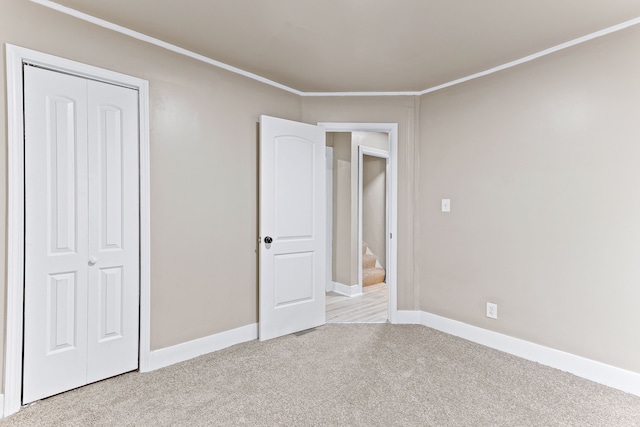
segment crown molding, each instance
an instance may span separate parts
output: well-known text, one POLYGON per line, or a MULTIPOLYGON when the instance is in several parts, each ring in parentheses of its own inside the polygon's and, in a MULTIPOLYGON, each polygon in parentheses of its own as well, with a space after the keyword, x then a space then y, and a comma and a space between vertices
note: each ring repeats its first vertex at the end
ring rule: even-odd
POLYGON ((498 72, 545 56, 588 41, 640 24, 640 17, 609 27, 549 48, 510 62, 464 77, 419 91, 337 92, 304 92, 255 74, 221 62, 161 40, 93 16, 59 4, 49 0, 30 0, 30 1, 57 11, 151 44, 211 65, 251 79, 303 97, 361 97, 384 96, 420 96, 498 72))
POLYGON ((421 95, 422 91, 380 91, 378 92, 302 92, 302 96, 309 97, 352 97, 375 96, 417 96, 421 95))
POLYGON ((59 4, 49 0, 30 0, 35 3, 102 27, 151 44, 188 57, 231 72, 254 80, 277 88, 300 96, 304 96, 303 92, 255 74, 221 62, 161 40, 110 22, 76 10, 59 4))
POLYGON ((572 40, 535 53, 527 56, 501 65, 496 67, 458 79, 420 91, 418 95, 424 95, 433 92, 471 80, 492 74, 539 58, 568 48, 627 28, 635 25, 640 24, 640 17, 633 19, 581 37, 572 40))

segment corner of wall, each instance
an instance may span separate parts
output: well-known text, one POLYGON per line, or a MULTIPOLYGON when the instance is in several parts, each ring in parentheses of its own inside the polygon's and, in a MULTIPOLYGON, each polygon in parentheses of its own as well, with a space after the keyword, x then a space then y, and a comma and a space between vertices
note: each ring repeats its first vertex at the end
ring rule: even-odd
MULTIPOLYGON (((412 218, 413 237, 420 232, 420 216, 418 211, 420 195, 420 134, 420 110, 421 96, 414 96, 413 117, 413 150, 412 157, 413 161, 412 165, 413 173, 413 191, 411 195, 411 205, 410 207, 412 218)), ((414 260, 419 259, 420 239, 413 238, 412 253, 412 263, 411 267, 413 290, 413 310, 420 310, 420 281, 419 274, 420 270, 416 267, 417 263, 414 260)))

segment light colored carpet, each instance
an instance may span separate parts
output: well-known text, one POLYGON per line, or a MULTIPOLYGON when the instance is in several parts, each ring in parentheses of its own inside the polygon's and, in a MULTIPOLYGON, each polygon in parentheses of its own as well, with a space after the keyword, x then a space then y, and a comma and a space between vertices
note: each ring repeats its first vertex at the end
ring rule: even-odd
POLYGON ((291 335, 263 343, 252 341, 147 374, 130 373, 41 401, 0 422, 0 426, 198 426, 202 425, 377 426, 640 426, 640 398, 420 326, 380 324, 335 324, 324 326, 301 336, 291 335))

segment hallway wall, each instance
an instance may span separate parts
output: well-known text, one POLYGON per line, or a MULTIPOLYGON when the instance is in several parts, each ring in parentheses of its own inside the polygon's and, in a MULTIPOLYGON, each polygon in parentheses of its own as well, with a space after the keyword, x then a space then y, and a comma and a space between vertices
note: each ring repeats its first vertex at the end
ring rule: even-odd
POLYGON ((332 261, 333 281, 347 285, 351 285, 354 279, 352 274, 354 261, 351 246, 351 133, 338 132, 327 134, 332 138, 333 149, 333 172, 334 176, 333 183, 333 227, 332 234, 333 240, 332 261))
POLYGON ((386 175, 386 159, 365 155, 363 158, 363 192, 362 233, 363 241, 366 242, 371 251, 375 254, 382 267, 386 269, 386 175))
MULTIPOLYGON (((333 253, 333 281, 349 286, 356 285, 358 281, 358 252, 360 248, 358 240, 358 217, 359 213, 358 194, 358 177, 359 147, 363 146, 388 151, 389 147, 389 137, 387 133, 371 132, 328 132, 326 141, 334 148, 333 167, 333 253)), ((384 243, 380 244, 379 240, 385 238, 384 221, 382 235, 377 235, 374 247, 384 247, 384 243)), ((379 220, 373 223, 369 222, 368 232, 373 230, 374 224, 379 225, 379 220)), ((378 185, 375 189, 380 189, 378 185)))

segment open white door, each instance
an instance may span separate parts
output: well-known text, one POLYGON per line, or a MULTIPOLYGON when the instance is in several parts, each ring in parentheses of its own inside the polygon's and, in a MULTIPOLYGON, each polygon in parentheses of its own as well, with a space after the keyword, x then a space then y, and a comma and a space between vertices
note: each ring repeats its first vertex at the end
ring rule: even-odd
POLYGON ((262 341, 325 324, 325 203, 325 131, 322 127, 261 115, 260 134, 260 246, 259 337, 262 341))

